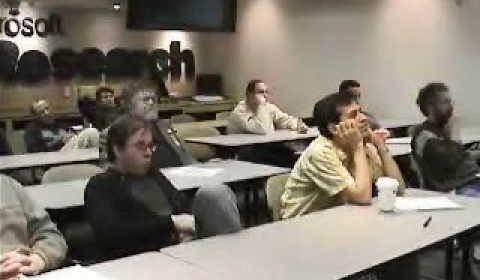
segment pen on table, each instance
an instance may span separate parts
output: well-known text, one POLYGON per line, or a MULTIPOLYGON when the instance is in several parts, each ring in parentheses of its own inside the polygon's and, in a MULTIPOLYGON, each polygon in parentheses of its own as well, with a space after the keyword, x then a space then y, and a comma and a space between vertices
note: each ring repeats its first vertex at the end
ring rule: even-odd
POLYGON ((432 216, 429 216, 427 220, 424 222, 423 226, 424 228, 428 227, 428 226, 430 223, 432 219, 432 216))

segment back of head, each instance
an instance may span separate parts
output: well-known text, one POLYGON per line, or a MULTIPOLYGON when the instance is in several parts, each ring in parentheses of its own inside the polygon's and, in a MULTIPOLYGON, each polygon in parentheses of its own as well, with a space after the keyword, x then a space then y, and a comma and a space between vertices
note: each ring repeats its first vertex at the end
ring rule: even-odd
POLYGON ((339 93, 343 93, 347 91, 352 88, 355 88, 360 87, 360 83, 358 81, 354 80, 343 80, 339 86, 339 93))
POLYGON ((354 96, 340 94, 338 93, 334 93, 327 96, 319 101, 315 104, 313 113, 314 123, 318 128, 321 134, 325 137, 331 139, 333 136, 329 129, 329 125, 333 124, 335 125, 339 123, 341 114, 340 110, 339 110, 341 106, 347 106, 355 102, 354 96))
POLYGON ((440 93, 444 92, 448 92, 449 90, 448 86, 446 84, 439 82, 434 82, 428 84, 420 90, 417 98, 416 102, 420 109, 420 110, 424 116, 428 117, 429 111, 429 107, 434 104, 438 97, 440 93))

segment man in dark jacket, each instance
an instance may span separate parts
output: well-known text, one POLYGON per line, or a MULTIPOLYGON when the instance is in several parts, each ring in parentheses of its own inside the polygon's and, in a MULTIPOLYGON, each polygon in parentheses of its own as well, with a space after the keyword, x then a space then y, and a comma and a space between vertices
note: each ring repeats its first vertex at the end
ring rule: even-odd
POLYGON ((55 123, 53 117, 50 112, 49 103, 45 100, 37 100, 32 104, 31 111, 34 118, 31 123, 30 122, 26 128, 24 138, 27 152, 31 153, 56 151, 62 148, 72 136, 72 135, 66 133, 66 131, 58 127, 55 123))
POLYGON ((426 118, 425 122, 417 126, 413 134, 412 147, 414 158, 422 175, 425 187, 430 189, 447 192, 455 189, 457 193, 474 196, 480 196, 480 179, 476 176, 480 171, 480 169, 473 154, 466 150, 462 144, 453 140, 449 126, 454 110, 448 87, 442 83, 431 83, 420 90, 417 100, 417 104, 426 118))
POLYGON ((98 175, 90 179, 85 192, 85 204, 88 218, 100 242, 108 253, 108 257, 113 258, 161 248, 195 236, 200 238, 220 234, 234 232, 242 228, 234 194, 228 187, 223 185, 199 189, 194 199, 192 209, 193 216, 188 214, 189 208, 182 196, 158 170, 151 165, 152 157, 157 147, 154 141, 149 122, 141 119, 126 115, 117 120, 109 129, 107 143, 108 158, 112 165, 105 173, 98 175))

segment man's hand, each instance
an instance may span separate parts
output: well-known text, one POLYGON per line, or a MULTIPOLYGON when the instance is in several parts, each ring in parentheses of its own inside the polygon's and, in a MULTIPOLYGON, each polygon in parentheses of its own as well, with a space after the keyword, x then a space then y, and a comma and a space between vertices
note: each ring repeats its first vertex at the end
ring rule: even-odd
POLYGON ((32 254, 27 257, 31 260, 30 265, 26 266, 23 266, 20 270, 21 273, 25 275, 31 276, 39 274, 40 272, 44 270, 46 264, 45 263, 43 259, 37 254, 32 254))
POLYGON ((29 275, 36 275, 40 273, 45 267, 45 263, 43 259, 37 254, 33 254, 27 255, 18 250, 7 253, 1 257, 0 262, 0 279, 8 279, 16 276, 20 274, 29 275))
POLYGON ((341 145, 349 150, 349 152, 353 152, 361 145, 363 145, 363 137, 358 126, 355 122, 351 120, 347 120, 346 122, 340 122, 336 127, 336 135, 340 141, 341 145))
POLYGON ((298 118, 297 125, 297 132, 303 134, 304 134, 308 132, 309 128, 301 119, 302 118, 298 118))
POLYGON ((256 113, 257 112, 259 107, 264 105, 268 102, 267 101, 264 94, 255 94, 247 97, 247 105, 252 111, 256 113))

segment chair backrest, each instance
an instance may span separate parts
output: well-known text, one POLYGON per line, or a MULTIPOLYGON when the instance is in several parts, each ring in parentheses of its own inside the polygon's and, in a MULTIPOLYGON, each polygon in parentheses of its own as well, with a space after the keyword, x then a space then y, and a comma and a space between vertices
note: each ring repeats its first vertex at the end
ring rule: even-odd
POLYGON ((186 123, 195 122, 195 118, 190 115, 186 114, 181 114, 179 115, 175 115, 171 117, 171 122, 174 123, 186 123))
POLYGON ((223 111, 225 112, 220 112, 216 114, 216 119, 219 120, 228 120, 231 114, 231 111, 223 111))
MULTIPOLYGON (((215 127, 197 126, 193 123, 188 125, 176 126, 177 134, 181 139, 185 139, 191 137, 200 137, 217 136, 221 134, 215 127)), ((206 161, 215 157, 216 155, 215 150, 211 147, 207 145, 202 144, 190 143, 185 143, 185 147, 190 153, 193 157, 199 161, 206 161)))
POLYGON ((42 184, 58 182, 75 180, 86 179, 95 175, 99 173, 103 172, 103 169, 97 166, 89 164, 74 164, 70 165, 66 165, 55 167, 53 167, 46 171, 42 178, 42 184))
POLYGON ((289 174, 284 174, 271 177, 267 180, 266 186, 267 204, 272 214, 273 221, 276 221, 280 219, 281 197, 284 191, 286 183, 289 177, 289 174))

